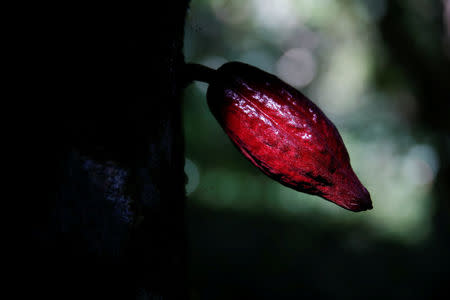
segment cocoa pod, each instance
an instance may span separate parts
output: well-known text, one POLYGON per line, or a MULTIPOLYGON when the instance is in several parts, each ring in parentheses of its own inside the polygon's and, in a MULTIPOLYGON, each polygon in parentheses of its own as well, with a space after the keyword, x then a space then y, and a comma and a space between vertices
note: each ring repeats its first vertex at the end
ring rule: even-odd
POLYGON ((361 183, 351 167, 348 153, 341 137, 334 125, 317 106, 301 93, 275 76, 247 64, 236 62, 229 62, 220 67, 211 79, 207 94, 208 106, 221 126, 243 155, 264 173, 282 184, 298 191, 319 196, 351 211, 361 211, 373 208, 368 190, 361 183))

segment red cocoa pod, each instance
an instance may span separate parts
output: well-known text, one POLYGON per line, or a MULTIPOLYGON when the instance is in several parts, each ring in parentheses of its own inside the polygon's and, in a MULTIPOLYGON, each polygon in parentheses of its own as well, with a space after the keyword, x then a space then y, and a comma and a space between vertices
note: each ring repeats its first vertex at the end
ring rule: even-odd
POLYGON ((351 211, 361 211, 373 208, 368 190, 361 183, 352 169, 348 153, 341 137, 334 125, 317 106, 301 93, 278 78, 255 67, 240 62, 229 62, 219 68, 211 79, 207 94, 209 108, 222 127, 243 155, 264 173, 282 184, 298 191, 319 196, 351 211))

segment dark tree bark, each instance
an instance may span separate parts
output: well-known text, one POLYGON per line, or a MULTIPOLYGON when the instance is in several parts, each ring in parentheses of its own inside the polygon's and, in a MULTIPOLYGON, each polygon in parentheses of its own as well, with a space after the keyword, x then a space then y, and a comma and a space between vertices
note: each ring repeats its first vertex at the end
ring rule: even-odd
POLYGON ((86 299, 186 299, 186 244, 184 210, 184 161, 180 103, 180 92, 183 87, 182 69, 184 64, 182 49, 184 21, 189 0, 176 0, 134 6, 129 4, 77 6, 58 7, 51 18, 41 20, 47 24, 49 43, 44 50, 56 66, 57 79, 48 85, 59 101, 50 108, 59 119, 46 128, 47 141, 56 141, 55 147, 43 142, 44 153, 56 147, 56 185, 49 184, 54 176, 46 178, 47 184, 42 192, 49 197, 31 205, 33 236, 30 274, 33 292, 63 299, 71 298, 86 299))

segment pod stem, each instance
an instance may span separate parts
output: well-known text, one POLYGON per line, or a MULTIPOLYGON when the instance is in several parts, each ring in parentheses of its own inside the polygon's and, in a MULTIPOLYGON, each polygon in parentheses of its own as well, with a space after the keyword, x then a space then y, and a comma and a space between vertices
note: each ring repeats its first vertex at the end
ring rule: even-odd
POLYGON ((194 81, 200 81, 202 82, 211 83, 215 76, 215 74, 216 70, 210 68, 200 64, 192 63, 186 63, 185 66, 186 81, 189 82, 196 80, 194 81))

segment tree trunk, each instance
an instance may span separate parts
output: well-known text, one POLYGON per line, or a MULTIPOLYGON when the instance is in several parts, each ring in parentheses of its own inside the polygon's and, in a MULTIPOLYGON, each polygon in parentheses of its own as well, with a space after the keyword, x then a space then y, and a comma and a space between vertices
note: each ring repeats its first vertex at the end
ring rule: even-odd
POLYGON ((188 1, 159 1, 151 6, 133 6, 129 4, 58 7, 57 16, 42 22, 48 22, 51 42, 48 51, 57 65, 58 80, 50 85, 57 95, 59 104, 52 108, 60 118, 49 130, 57 129, 56 142, 56 186, 48 186, 46 201, 33 204, 33 248, 31 274, 34 292, 63 299, 71 298, 86 299, 183 299, 187 297, 186 278, 186 244, 184 210, 184 161, 180 103, 180 92, 183 86, 182 70, 184 62, 182 47, 185 17, 188 1))

